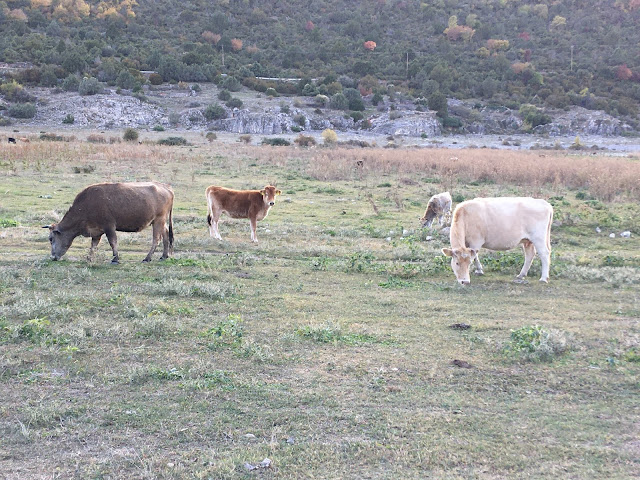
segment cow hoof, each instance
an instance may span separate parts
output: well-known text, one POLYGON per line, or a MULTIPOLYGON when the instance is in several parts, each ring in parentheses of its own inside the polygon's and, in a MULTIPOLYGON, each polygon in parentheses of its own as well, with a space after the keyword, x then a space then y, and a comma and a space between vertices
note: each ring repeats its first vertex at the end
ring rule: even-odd
POLYGON ((529 282, 524 278, 519 276, 514 279, 514 283, 522 284, 526 284, 529 282))
POLYGON ((142 260, 143 263, 147 263, 151 262, 151 259, 150 258, 146 258, 142 260))
POLYGON ((112 266, 113 265, 117 265, 119 264, 119 260, 114 259, 114 260, 111 261, 112 266))
POLYGON ((549 284, 547 283, 549 283, 549 279, 547 278, 548 279, 541 278, 539 281, 540 282, 549 284))

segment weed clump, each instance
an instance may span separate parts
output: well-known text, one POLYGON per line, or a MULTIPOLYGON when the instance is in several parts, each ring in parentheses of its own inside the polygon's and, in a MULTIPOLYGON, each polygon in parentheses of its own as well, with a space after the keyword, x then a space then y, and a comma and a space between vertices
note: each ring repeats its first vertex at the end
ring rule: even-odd
POLYGON ((568 348, 567 343, 567 339, 563 333, 554 329, 546 329, 539 325, 521 327, 521 328, 511 331, 510 342, 505 350, 525 360, 532 361, 551 361, 556 357, 566 352, 568 348))

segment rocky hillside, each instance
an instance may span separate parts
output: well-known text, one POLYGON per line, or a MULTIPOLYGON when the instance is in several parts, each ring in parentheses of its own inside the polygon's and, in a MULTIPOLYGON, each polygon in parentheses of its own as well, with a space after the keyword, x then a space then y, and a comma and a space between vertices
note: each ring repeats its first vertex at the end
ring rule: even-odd
POLYGON ((444 128, 435 113, 398 94, 392 103, 386 96, 376 107, 372 105, 370 96, 363 99, 366 107, 361 120, 341 111, 318 107, 313 98, 296 96, 272 98, 247 89, 235 93, 234 97, 242 101, 240 108, 230 108, 218 99, 220 89, 213 84, 199 84, 196 89, 192 86, 164 84, 160 86, 144 86, 144 97, 136 97, 110 89, 95 95, 83 95, 46 88, 28 88, 28 93, 36 98, 37 113, 33 119, 12 119, 13 124, 51 129, 62 128, 65 118, 73 117, 72 127, 101 130, 131 128, 146 130, 157 128, 182 130, 221 131, 239 134, 276 135, 300 132, 319 132, 328 128, 341 132, 412 137, 433 138, 445 133, 502 134, 532 133, 553 135, 596 135, 613 136, 634 133, 630 126, 603 112, 574 107, 564 110, 548 111, 551 122, 532 128, 517 110, 449 99, 448 105, 451 116, 459 120, 459 128, 444 128), (207 119, 206 110, 212 104, 224 109, 225 118, 207 119))

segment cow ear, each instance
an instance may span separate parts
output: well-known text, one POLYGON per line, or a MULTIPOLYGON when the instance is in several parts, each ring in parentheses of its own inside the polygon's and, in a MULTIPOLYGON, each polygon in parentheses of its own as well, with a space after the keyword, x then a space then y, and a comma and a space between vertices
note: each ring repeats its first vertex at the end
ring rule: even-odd
POLYGON ((42 228, 50 229, 51 227, 51 225, 45 225, 47 226, 42 226, 42 228))
POLYGON ((275 193, 275 195, 281 195, 282 191, 281 193, 281 190, 276 190, 275 193))
POLYGON ((447 248, 443 248, 442 251, 442 252, 445 256, 452 257, 454 256, 454 253, 452 249, 447 248))
POLYGON ((261 195, 263 195, 264 197, 265 193, 265 190, 263 189, 261 190, 260 191, 261 195))

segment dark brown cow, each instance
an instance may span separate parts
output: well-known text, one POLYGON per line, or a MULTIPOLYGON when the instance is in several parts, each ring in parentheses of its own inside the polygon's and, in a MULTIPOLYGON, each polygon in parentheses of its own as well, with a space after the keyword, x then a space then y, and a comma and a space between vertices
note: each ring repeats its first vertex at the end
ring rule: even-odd
POLYGON ((153 236, 151 249, 143 261, 149 262, 162 236, 163 242, 163 253, 161 259, 166 259, 173 250, 172 210, 174 195, 169 185, 153 182, 142 182, 138 183, 103 183, 90 185, 78 194, 69 210, 58 224, 46 226, 50 231, 51 255, 53 260, 59 260, 67 251, 77 236, 91 237, 90 258, 105 233, 113 252, 112 263, 119 263, 116 231, 129 232, 140 232, 151 224, 153 228, 153 236))
POLYGON ((280 195, 281 191, 270 185, 266 186, 261 190, 248 190, 244 191, 228 189, 223 187, 211 185, 206 190, 206 195, 208 206, 208 214, 207 221, 209 225, 210 235, 222 241, 218 228, 218 224, 221 214, 224 212, 232 218, 249 218, 251 227, 251 240, 257 243, 256 229, 257 221, 264 219, 275 202, 275 196, 280 195))

